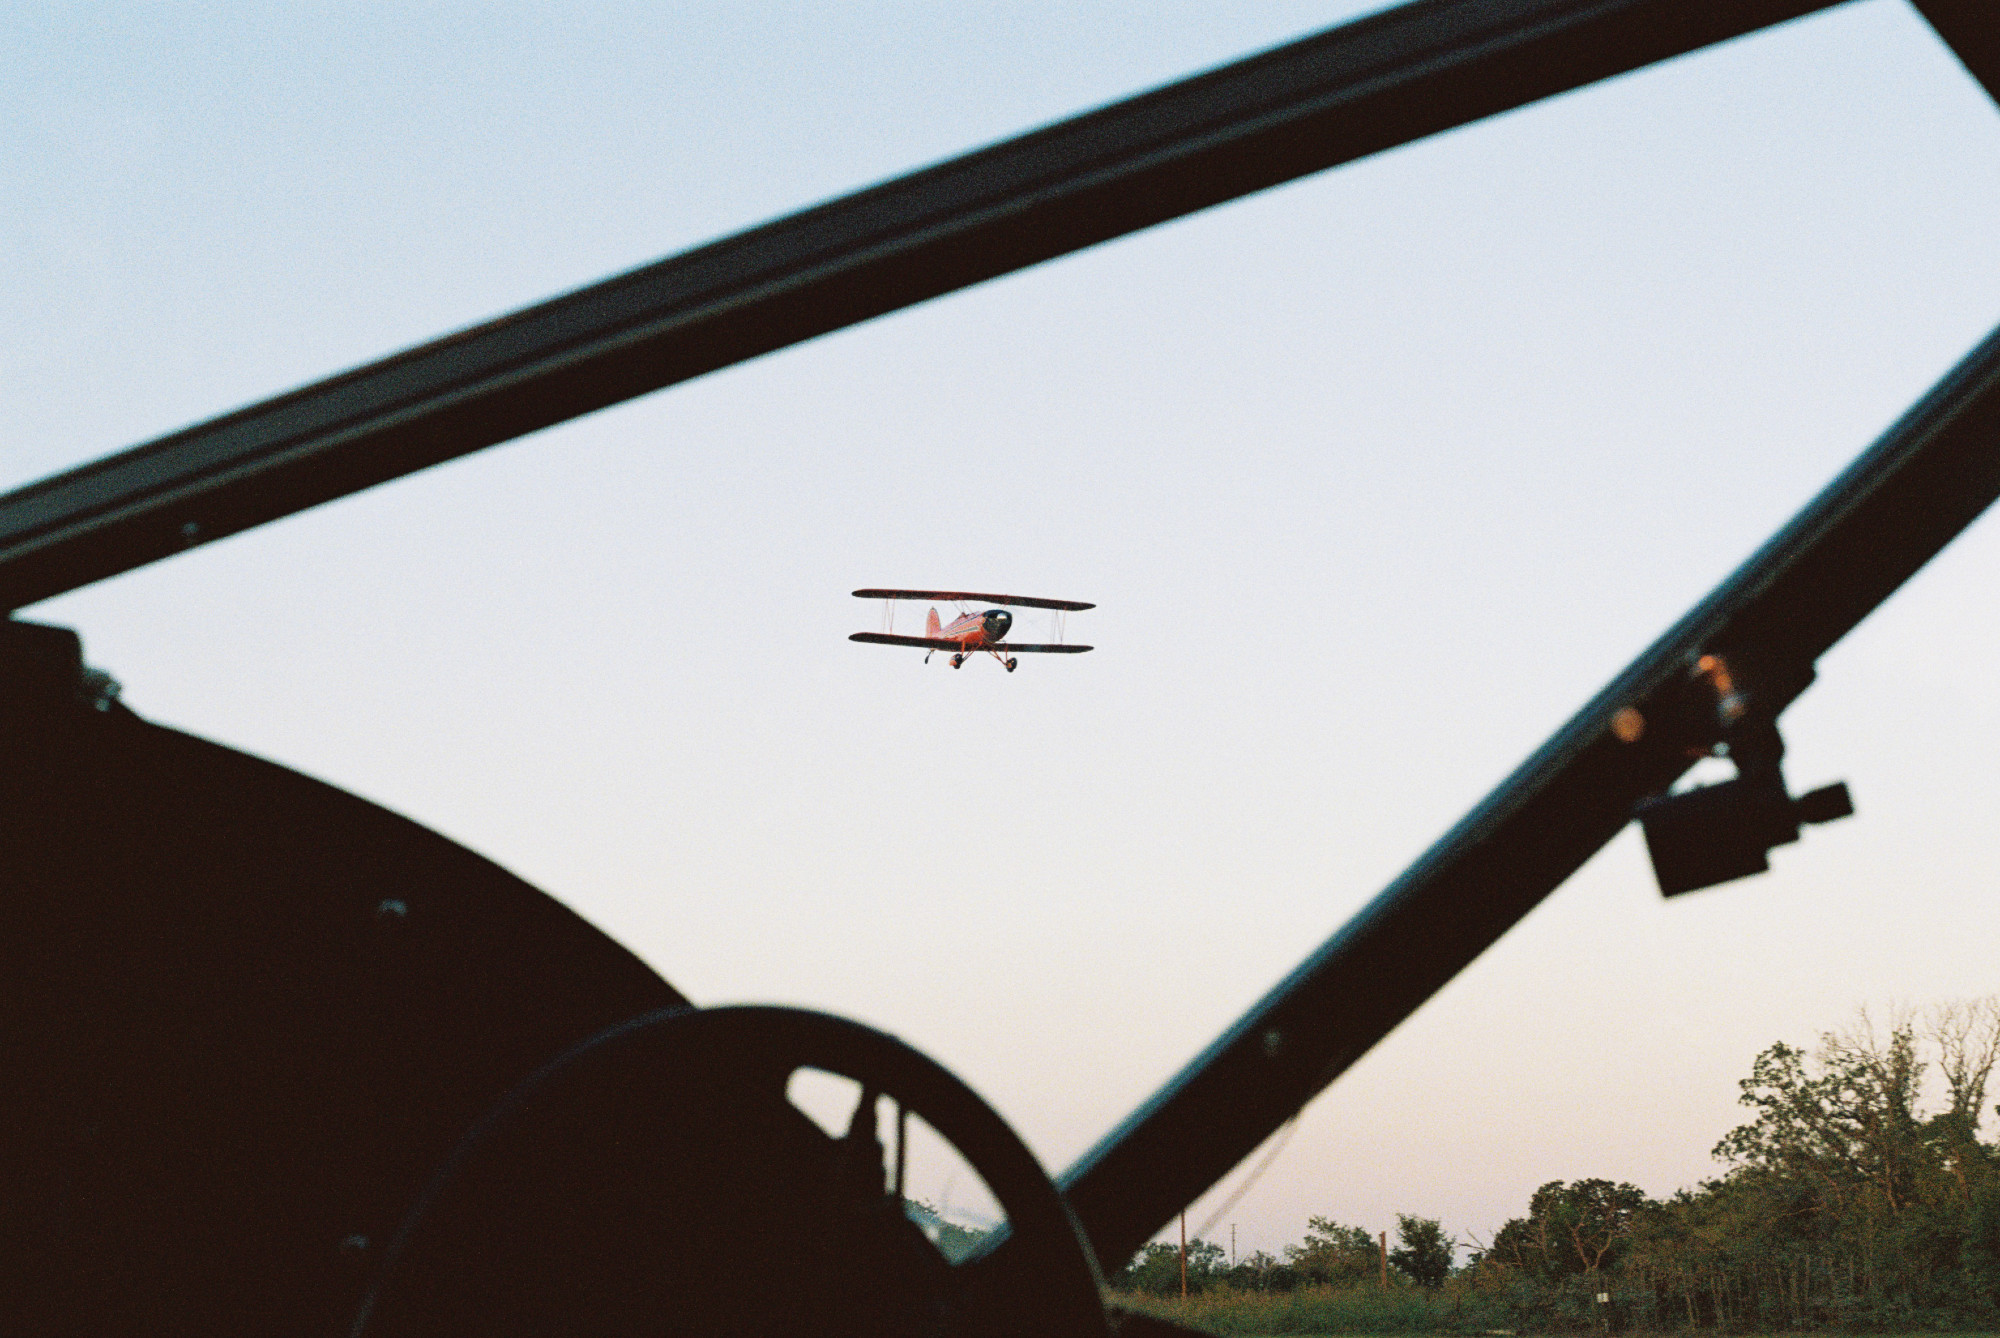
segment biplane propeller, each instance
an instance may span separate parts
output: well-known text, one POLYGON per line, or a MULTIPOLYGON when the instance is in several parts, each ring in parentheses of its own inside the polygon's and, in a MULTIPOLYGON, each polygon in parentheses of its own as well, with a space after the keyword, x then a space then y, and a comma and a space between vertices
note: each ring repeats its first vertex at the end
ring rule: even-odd
POLYGON ((864 589, 853 591, 854 597, 885 600, 884 632, 851 634, 850 641, 923 648, 932 653, 941 650, 952 652, 950 666, 955 669, 981 650, 993 656, 1011 673, 1018 667, 1017 653, 1083 653, 1094 647, 1061 641, 1061 614, 1095 608, 1093 603, 968 592, 864 589), (974 611, 963 606, 979 604, 1055 610, 1058 616, 1058 641, 1032 644, 1002 642, 1012 625, 1013 615, 1003 606, 974 611), (888 631, 896 601, 926 601, 949 602, 960 605, 959 617, 944 625, 935 606, 928 613, 925 636, 917 637, 897 635, 888 631))

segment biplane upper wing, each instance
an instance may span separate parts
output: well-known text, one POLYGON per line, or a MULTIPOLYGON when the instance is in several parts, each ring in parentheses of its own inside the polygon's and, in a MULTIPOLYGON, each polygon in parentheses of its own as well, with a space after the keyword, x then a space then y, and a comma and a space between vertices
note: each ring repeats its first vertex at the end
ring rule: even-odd
MULTIPOLYGON (((850 635, 852 641, 960 652, 968 649, 963 641, 862 632, 850 635)), ((1082 653, 1093 649, 1091 645, 1045 643, 1041 644, 1017 644, 1004 641, 972 647, 973 651, 984 651, 1030 653, 1082 653)))
POLYGON ((853 592, 855 597, 874 599, 953 601, 1072 611, 1088 610, 1095 607, 1093 603, 971 592, 876 589, 861 589, 853 592))

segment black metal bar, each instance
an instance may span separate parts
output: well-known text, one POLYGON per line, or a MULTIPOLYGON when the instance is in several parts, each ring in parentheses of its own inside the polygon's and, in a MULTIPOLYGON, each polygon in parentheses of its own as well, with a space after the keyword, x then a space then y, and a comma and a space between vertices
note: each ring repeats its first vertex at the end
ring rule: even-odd
POLYGON ((0 496, 0 609, 18 608, 183 549, 844 326, 1359 157, 1825 7, 1837 0, 1421 0, 825 204, 0 496))
POLYGON ((1060 1178, 1106 1270, 1115 1269, 1181 1208, 1206 1190, 1567 878, 1626 824, 1637 802, 1666 788, 1690 766, 1689 750, 1708 742, 1684 710, 1691 665, 1714 651, 1758 666, 1776 694, 1764 704, 1780 710, 1810 681, 1812 661, 1884 600, 2000 495, 2000 335, 1998 329, 1762 548, 1614 680, 1477 807, 1230 1029, 1060 1178), (1627 707, 1652 724, 1634 742, 1620 740, 1611 723, 1627 707))
POLYGON ((1991 97, 2000 102, 2000 13, 1989 0, 1915 0, 1916 7, 1991 97))

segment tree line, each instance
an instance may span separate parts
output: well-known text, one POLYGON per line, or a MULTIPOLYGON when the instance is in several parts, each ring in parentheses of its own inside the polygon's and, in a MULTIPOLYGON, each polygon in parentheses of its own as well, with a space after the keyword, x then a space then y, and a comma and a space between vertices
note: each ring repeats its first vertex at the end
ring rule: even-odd
MULTIPOLYGON (((1365 1230, 1315 1216, 1298 1244, 1233 1262, 1209 1241, 1190 1243, 1186 1281, 1191 1294, 1381 1289, 1385 1267, 1390 1287, 1424 1294, 1407 1298, 1435 1327, 1597 1330, 1700 1328, 1747 1332, 1836 1328, 1871 1330, 1991 1326, 2000 1320, 2000 1143, 1983 1139, 1989 1083, 2000 1057, 2000 997, 1895 1016, 1879 1027, 1866 1015, 1807 1050, 1780 1041, 1761 1053, 1739 1086, 1751 1116, 1713 1149, 1724 1172, 1693 1188, 1656 1200, 1630 1184, 1590 1178, 1546 1183, 1488 1242, 1469 1240, 1461 1263, 1439 1221, 1402 1214, 1389 1250, 1365 1230)), ((1178 1246, 1150 1244, 1111 1280, 1114 1288, 1138 1295, 1179 1296, 1178 1246)))
MULTIPOLYGON (((1197 1238, 1187 1245, 1186 1280, 1190 1295, 1225 1288, 1260 1291, 1288 1291, 1303 1285, 1353 1286, 1391 1277, 1403 1285, 1440 1287, 1453 1271, 1455 1246, 1438 1220, 1399 1214, 1396 1245, 1391 1249, 1360 1227, 1342 1225, 1324 1217, 1311 1217, 1304 1242, 1286 1247, 1282 1258, 1260 1251, 1232 1263, 1221 1246, 1197 1238)), ((1152 1242, 1109 1281, 1115 1290, 1159 1296, 1177 1295, 1181 1287, 1181 1250, 1174 1242, 1152 1242)))

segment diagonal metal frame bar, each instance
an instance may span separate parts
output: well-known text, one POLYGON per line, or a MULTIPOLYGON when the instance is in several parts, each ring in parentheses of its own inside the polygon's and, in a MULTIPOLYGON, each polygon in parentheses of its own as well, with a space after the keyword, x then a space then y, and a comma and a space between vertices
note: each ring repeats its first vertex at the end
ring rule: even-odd
POLYGON ((2000 101, 2000 23, 1989 0, 1914 0, 1915 7, 1991 97, 2000 101))
POLYGON ((0 496, 0 608, 14 609, 377 483, 851 324, 1399 144, 1826 7, 1838 0, 1419 0, 742 233, 0 496))
POLYGON ((1995 331, 1763 547, 1618 676, 1476 808, 1223 1035, 1058 1179, 1105 1268, 1112 1270, 1552 892, 1626 825, 1637 802, 1668 788, 1712 740, 1689 723, 1682 705, 1690 669, 1704 652, 1759 666, 1775 712, 1811 681, 1813 662, 2000 497, 2000 330, 1995 331), (1656 725, 1629 744, 1612 732, 1612 717, 1628 707, 1656 725))

